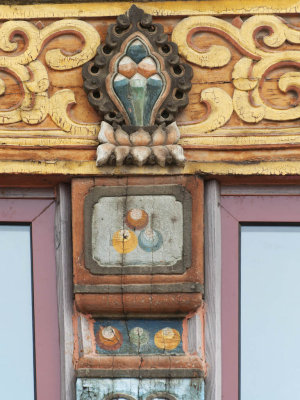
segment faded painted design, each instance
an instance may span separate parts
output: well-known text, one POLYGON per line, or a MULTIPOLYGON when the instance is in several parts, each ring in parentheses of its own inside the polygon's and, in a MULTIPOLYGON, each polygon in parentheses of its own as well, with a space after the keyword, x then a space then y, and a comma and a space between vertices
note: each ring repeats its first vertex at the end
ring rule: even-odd
POLYGON ((133 379, 129 378, 127 379, 77 379, 76 390, 77 400, 113 400, 117 399, 136 400, 204 400, 204 380, 199 378, 191 379, 133 379))
POLYGON ((160 64, 158 60, 150 51, 142 37, 138 36, 132 39, 127 46, 125 54, 121 54, 121 58, 116 62, 114 67, 116 71, 113 76, 112 81, 112 85, 115 93, 121 103, 122 107, 126 111, 127 121, 134 126, 148 126, 153 125, 154 119, 152 115, 155 110, 154 106, 160 96, 166 85, 164 75, 160 73, 160 64))
MULTIPOLYGON (((201 101, 207 104, 209 111, 206 119, 182 129, 182 134, 191 133, 199 134, 212 131, 225 125, 230 120, 233 110, 243 122, 257 124, 263 120, 274 121, 290 121, 298 119, 300 115, 300 107, 298 103, 285 107, 280 104, 280 97, 273 106, 262 94, 262 90, 266 77, 274 70, 279 70, 283 67, 292 69, 299 68, 300 54, 297 46, 300 42, 300 33, 297 26, 289 24, 281 18, 273 15, 262 16, 254 15, 236 25, 222 19, 209 16, 188 17, 179 22, 173 30, 172 39, 178 46, 180 54, 189 61, 201 67, 210 68, 221 68, 227 66, 233 58, 232 50, 228 46, 212 44, 207 50, 203 51, 193 44, 192 37, 199 32, 214 32, 228 40, 230 44, 237 48, 243 56, 234 66, 231 75, 234 90, 232 98, 227 92, 219 87, 212 86, 201 93, 201 101), (262 45, 258 44, 258 34, 264 31, 268 32, 262 39, 262 45), (283 50, 281 46, 288 43, 295 45, 292 49, 283 50)), ((282 70, 278 80, 278 87, 281 93, 286 93, 292 89, 299 93, 299 72, 282 70)))
POLYGON ((182 258, 183 244, 183 208, 182 203, 178 202, 174 196, 139 196, 103 197, 95 204, 92 219, 92 250, 93 258, 99 265, 113 267, 117 265, 128 266, 146 266, 150 265, 169 266, 175 265, 182 258))
POLYGON ((96 349, 97 353, 114 355, 115 354, 128 354, 132 355, 145 354, 163 354, 167 355, 174 354, 180 354, 184 353, 182 340, 183 330, 183 319, 144 319, 112 320, 107 319, 99 320, 97 319, 94 324, 94 332, 97 344, 96 349))

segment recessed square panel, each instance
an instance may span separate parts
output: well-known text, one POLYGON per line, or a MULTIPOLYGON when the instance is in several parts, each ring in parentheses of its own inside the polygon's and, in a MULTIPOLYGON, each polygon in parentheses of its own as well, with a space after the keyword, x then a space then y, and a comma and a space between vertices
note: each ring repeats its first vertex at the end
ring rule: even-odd
POLYGON ((190 267, 191 217, 191 196, 184 188, 178 185, 171 185, 167 186, 141 187, 136 186, 126 187, 94 187, 87 196, 85 202, 85 265, 93 274, 144 274, 159 273, 163 274, 182 273, 190 267))
POLYGON ((183 220, 182 203, 178 202, 174 196, 121 196, 119 197, 102 197, 94 206, 92 221, 92 258, 101 266, 113 267, 117 265, 130 266, 146 266, 150 265, 165 266, 172 266, 182 259, 183 237, 183 220))

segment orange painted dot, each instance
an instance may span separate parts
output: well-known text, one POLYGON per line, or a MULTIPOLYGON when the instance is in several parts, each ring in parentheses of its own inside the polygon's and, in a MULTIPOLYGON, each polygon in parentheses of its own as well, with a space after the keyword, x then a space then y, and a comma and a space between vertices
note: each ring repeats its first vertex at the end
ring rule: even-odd
POLYGON ((111 351, 116 350, 120 348, 123 342, 123 338, 121 332, 116 328, 112 326, 107 326, 103 327, 100 327, 100 328, 96 336, 97 343, 102 349, 111 351))
POLYGON ((139 229, 137 230, 143 229, 148 223, 148 219, 149 221, 148 215, 146 211, 142 209, 135 208, 130 210, 129 210, 126 215, 125 222, 131 229, 139 229))
POLYGON ((176 348, 180 343, 181 339, 180 333, 175 329, 167 327, 155 333, 154 341, 155 345, 160 349, 165 350, 172 350, 176 348))
POLYGON ((112 240, 112 244, 114 248, 117 252, 121 254, 125 254, 129 253, 135 249, 137 247, 138 241, 137 237, 134 232, 131 231, 126 229, 121 229, 114 233, 112 240))

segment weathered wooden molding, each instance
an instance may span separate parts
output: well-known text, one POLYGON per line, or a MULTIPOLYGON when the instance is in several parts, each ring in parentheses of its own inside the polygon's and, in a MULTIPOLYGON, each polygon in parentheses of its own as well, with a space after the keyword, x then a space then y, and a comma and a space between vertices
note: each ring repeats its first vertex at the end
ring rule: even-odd
MULTIPOLYGON (((138 5, 148 13, 160 16, 175 16, 198 15, 231 15, 235 14, 240 15, 277 13, 278 14, 291 14, 300 12, 300 5, 298 0, 288 0, 283 3, 282 0, 265 0, 263 6, 261 0, 250 0, 243 4, 238 0, 227 0, 223 1, 215 0, 205 0, 201 1, 185 1, 180 3, 177 1, 168 1, 163 3, 156 1, 152 1, 145 3, 142 0, 138 5)), ((86 17, 114 17, 126 11, 132 4, 131 2, 74 2, 76 3, 65 2, 62 4, 57 4, 55 0, 54 3, 14 5, 1 5, 0 10, 0 19, 21 19, 44 18, 63 18, 86 17)))
POLYGON ((200 369, 190 368, 176 368, 162 369, 158 368, 144 369, 116 369, 108 370, 110 369, 90 368, 81 368, 76 371, 76 376, 79 378, 137 378, 141 379, 144 378, 148 379, 167 378, 203 378, 203 373, 200 369))
MULTIPOLYGON (((283 152, 274 156, 275 160, 271 161, 262 160, 259 154, 247 161, 240 162, 240 154, 233 155, 231 160, 220 161, 220 157, 218 152, 209 152, 213 157, 209 162, 203 161, 187 162, 184 168, 176 167, 163 168, 156 166, 150 168, 144 167, 142 168, 125 166, 112 168, 108 166, 101 169, 97 168, 94 161, 82 161, 78 162, 69 160, 39 161, 26 161, 0 160, 0 174, 7 174, 63 175, 70 175, 79 177, 90 176, 131 176, 135 175, 140 176, 151 176, 188 175, 193 175, 197 174, 202 175, 243 175, 247 176, 254 175, 268 176, 272 175, 276 176, 287 175, 300 175, 300 160, 298 161, 299 156, 295 154, 296 160, 289 160, 290 152, 283 152)), ((272 156, 271 152, 268 158, 272 156)))
POLYGON ((170 375, 164 379, 136 379, 137 377, 129 379, 114 379, 110 380, 106 379, 77 379, 77 398, 83 399, 86 398, 91 399, 112 400, 116 399, 131 400, 153 400, 157 399, 172 400, 187 400, 204 399, 204 383, 203 379, 195 378, 183 378, 175 379, 170 375))
POLYGON ((3 199, 54 199, 57 197, 53 188, 22 188, 14 187, 16 188, 10 187, 11 188, 5 187, 1 188, 0 189, 0 198, 3 199))
MULTIPOLYGON (((234 0, 225 2, 213 1, 175 3, 167 2, 162 6, 157 3, 139 3, 142 9, 152 14, 154 23, 157 15, 166 34, 179 46, 182 62, 188 62, 194 71, 193 85, 189 95, 190 103, 176 118, 180 133, 171 146, 185 150, 177 160, 179 165, 185 156, 186 166, 168 166, 167 158, 163 153, 158 166, 140 167, 120 165, 126 158, 118 153, 118 166, 94 166, 101 120, 87 101, 83 88, 81 66, 95 57, 98 45, 105 42, 111 19, 105 17, 119 15, 129 10, 129 3, 101 3, 12 6, 0 6, 0 14, 8 12, 0 28, 2 34, 0 64, 1 73, 0 90, 0 173, 74 175, 112 175, 222 174, 266 175, 275 174, 299 174, 300 144, 300 106, 298 96, 300 92, 300 61, 299 4, 291 1, 284 7, 277 1, 255 8, 259 4, 254 0, 246 5, 253 12, 238 12, 243 8, 234 0), (21 20, 21 11, 29 14, 21 20), (20 32, 22 37, 16 37, 15 32, 20 32), (39 15, 42 6, 43 14, 39 15)), ((121 150, 132 152, 136 146, 121 150)), ((144 155, 135 162, 143 164, 144 155)), ((153 151, 150 141, 146 152, 153 151)), ((146 139, 147 132, 142 135, 146 139)))
POLYGON ((71 227, 71 195, 69 185, 65 184, 59 184, 57 190, 57 200, 55 220, 55 234, 56 256, 57 278, 58 314, 59 322, 60 344, 61 392, 61 400, 74 400, 75 396, 75 373, 73 363, 73 352, 74 342, 72 321, 73 305, 72 280, 72 250, 71 227))
POLYGON ((221 346, 221 223, 220 200, 220 188, 217 181, 213 180, 207 182, 205 186, 205 295, 206 313, 205 334, 207 365, 206 388, 206 400, 221 400, 222 396, 221 346))
POLYGON ((260 195, 267 196, 300 196, 300 186, 295 185, 287 186, 282 185, 278 186, 272 185, 265 185, 260 186, 252 185, 226 186, 221 186, 221 195, 224 196, 262 196, 260 195))
POLYGON ((192 283, 172 284, 165 284, 135 285, 115 285, 111 284, 107 285, 84 285, 74 284, 74 293, 204 293, 203 285, 196 282, 190 282, 192 283))

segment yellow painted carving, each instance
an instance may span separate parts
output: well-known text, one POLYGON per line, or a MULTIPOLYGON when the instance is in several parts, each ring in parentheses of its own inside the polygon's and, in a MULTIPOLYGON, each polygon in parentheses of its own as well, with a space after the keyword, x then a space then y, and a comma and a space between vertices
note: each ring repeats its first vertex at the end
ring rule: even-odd
POLYGON ((189 61, 201 66, 210 68, 223 66, 227 65, 231 58, 231 52, 227 47, 223 46, 212 45, 207 51, 198 51, 190 47, 187 42, 189 32, 195 29, 212 29, 219 30, 222 32, 229 31, 230 35, 234 36, 238 35, 239 30, 225 21, 214 17, 204 16, 206 17, 191 17, 184 19, 176 25, 173 31, 172 39, 178 46, 179 53, 189 61))
POLYGON ((47 90, 49 86, 49 81, 47 71, 43 64, 38 60, 31 62, 28 66, 32 72, 33 78, 32 80, 24 82, 24 83, 30 92, 35 93, 41 93, 47 91, 47 90))
POLYGON ((188 132, 189 134, 193 133, 197 134, 212 131, 226 124, 230 118, 233 111, 232 99, 225 91, 217 87, 214 87, 203 90, 201 94, 201 101, 206 103, 210 109, 209 117, 204 121, 190 126, 182 126, 180 130, 182 135, 186 134, 188 132))
POLYGON ((81 35, 84 40, 84 48, 77 54, 69 56, 64 55, 59 49, 53 49, 48 51, 45 58, 48 65, 52 68, 58 70, 64 70, 74 68, 82 65, 90 59, 94 57, 97 48, 100 44, 100 36, 93 26, 83 21, 77 20, 61 20, 53 23, 41 30, 41 42, 43 43, 51 37, 60 35, 65 32, 74 32, 81 35))
POLYGON ((233 95, 233 106, 235 111, 242 120, 246 122, 253 123, 257 123, 263 119, 265 114, 265 109, 263 105, 255 107, 250 104, 249 100, 249 96, 247 91, 243 91, 236 89, 233 95))
POLYGON ((72 104, 76 103, 74 94, 70 89, 65 89, 57 92, 51 97, 49 107, 49 113, 54 122, 62 129, 65 131, 75 135, 96 135, 99 130, 99 124, 78 124, 74 122, 68 117, 67 112, 68 107, 72 104))
MULTIPOLYGON (((226 107, 223 101, 212 101, 211 113, 206 120, 200 124, 185 126, 182 130, 196 133, 198 128, 202 132, 210 132, 226 124, 230 110, 234 110, 241 120, 250 123, 257 123, 264 119, 275 121, 290 121, 300 118, 300 103, 295 107, 284 109, 274 106, 267 105, 262 97, 259 84, 263 84, 263 79, 272 69, 293 63, 293 67, 300 67, 300 50, 285 50, 277 49, 287 41, 291 44, 300 44, 300 31, 285 22, 282 18, 271 15, 255 15, 245 20, 239 29, 229 22, 212 16, 195 16, 184 19, 174 29, 172 38, 177 44, 181 55, 191 62, 206 68, 220 68, 228 64, 231 59, 231 53, 229 47, 223 46, 212 46, 204 51, 195 47, 192 42, 192 35, 199 31, 215 32, 229 41, 239 50, 243 57, 234 66, 232 76, 234 91, 232 99, 227 95, 226 100, 226 107), (256 39, 256 33, 261 30, 268 31, 262 38, 263 46, 259 45, 256 39), (225 115, 221 125, 221 120, 217 115, 225 115)), ((296 88, 300 90, 300 74, 291 72, 283 75, 279 81, 279 89, 283 92, 296 88)))
POLYGON ((252 60, 250 58, 244 57, 243 56, 235 65, 232 74, 233 82, 234 86, 239 90, 241 90, 248 91, 253 89, 257 86, 258 80, 257 78, 253 78, 252 80, 248 78, 248 71, 252 64, 252 60))
MULTIPOLYGON (((87 125, 75 123, 68 117, 67 110, 70 103, 75 103, 74 93, 70 90, 64 90, 57 92, 50 99, 48 92, 50 82, 46 67, 37 59, 45 44, 54 37, 67 33, 73 33, 81 38, 83 43, 82 48, 76 54, 70 55, 63 54, 62 49, 53 49, 46 52, 45 57, 46 62, 52 69, 61 70, 68 70, 82 65, 93 57, 100 42, 99 35, 92 25, 80 20, 61 20, 53 23, 40 30, 33 24, 26 21, 8 21, 3 23, 0 28, 0 50, 9 54, 0 56, 0 69, 13 76, 22 86, 24 95, 21 103, 13 109, 5 110, 0 110, 0 124, 8 124, 22 121, 30 125, 40 124, 49 114, 60 129, 73 135, 96 135, 97 125, 87 125), (13 41, 13 35, 18 32, 22 34, 28 44, 23 52, 18 52, 18 44, 13 41)), ((1 78, 0 83, 0 95, 5 95, 5 83, 1 78)))

